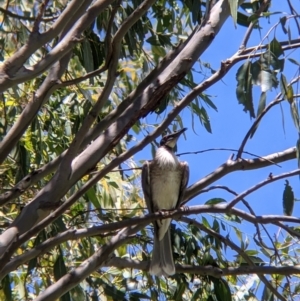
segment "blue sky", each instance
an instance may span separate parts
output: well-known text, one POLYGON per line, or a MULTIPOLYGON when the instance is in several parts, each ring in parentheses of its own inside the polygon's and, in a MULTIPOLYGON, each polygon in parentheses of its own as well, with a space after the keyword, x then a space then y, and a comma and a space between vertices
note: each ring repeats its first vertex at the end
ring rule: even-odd
MULTIPOLYGON (((243 111, 243 106, 238 104, 235 91, 236 87, 236 81, 235 76, 238 69, 242 62, 231 69, 223 79, 205 92, 210 95, 218 108, 218 112, 207 108, 211 123, 213 134, 208 133, 195 117, 195 133, 192 128, 192 122, 190 110, 185 110, 180 115, 187 130, 186 139, 182 136, 178 143, 178 153, 191 152, 213 148, 227 148, 238 149, 244 136, 252 124, 254 120, 250 120, 249 114, 243 111)), ((284 130, 282 122, 282 113, 279 105, 275 106, 263 119, 253 138, 247 142, 245 150, 259 156, 263 156, 284 150, 296 145, 298 135, 292 120, 288 103, 284 101, 281 105, 284 115, 284 130)), ((201 62, 209 62, 212 68, 216 70, 220 67, 220 62, 230 57, 237 51, 246 31, 244 27, 235 28, 232 19, 228 20, 207 51, 201 57, 201 62)), ((261 181, 266 179, 270 173, 277 175, 297 168, 297 160, 293 160, 280 164, 281 168, 275 165, 266 168, 250 171, 241 171, 229 174, 212 185, 225 185, 237 192, 240 193, 261 181)), ((252 207, 257 215, 268 214, 283 214, 282 201, 285 179, 266 186, 245 198, 252 207)), ((179 158, 188 161, 190 168, 190 185, 207 175, 227 160, 232 152, 222 151, 213 151, 195 155, 186 155, 179 158)), ((272 26, 283 15, 277 14, 271 17, 270 22, 261 19, 262 30, 253 32, 248 46, 255 46, 272 26)), ((188 206, 203 204, 211 198, 221 197, 229 201, 234 197, 223 190, 214 190, 208 193, 202 194, 189 202, 188 206)), ((270 42, 275 37, 280 41, 285 41, 289 38, 284 35, 279 25, 276 31, 272 31, 266 43, 270 42)), ((288 81, 295 76, 297 69, 295 65, 286 63, 284 71, 288 81)), ((135 156, 136 160, 151 159, 151 150, 150 146, 135 156)), ((299 177, 288 179, 293 188, 296 199, 299 195, 299 177)), ((242 232, 252 237, 253 229, 247 222, 238 226, 242 232)), ((254 94, 255 113, 261 92, 260 87, 254 86, 254 94)), ((279 88, 267 93, 267 104, 273 100, 275 95, 280 92, 279 88)), ((156 115, 152 114, 145 119, 149 123, 159 123, 156 115)), ((279 232, 277 227, 268 227, 272 238, 279 232)), ((287 10, 286 1, 280 1, 280 7, 276 7, 279 11, 287 10)), ((299 61, 299 49, 288 56, 299 61)), ((203 76, 194 73, 195 82, 199 83, 203 80, 203 76)), ((294 33, 293 39, 298 37, 293 21, 289 22, 294 33)), ((295 217, 299 215, 299 204, 295 202, 294 213, 295 217)), ((243 158, 252 158, 248 154, 243 158)), ((242 205, 238 204, 239 208, 245 209, 242 205)), ((196 63, 197 69, 200 64, 196 63)))
MULTIPOLYGON (((191 112, 187 109, 180 114, 184 124, 189 129, 186 133, 186 139, 182 136, 178 143, 178 153, 191 152, 212 148, 227 148, 238 149, 244 136, 254 121, 250 119, 249 114, 243 111, 243 106, 238 103, 235 92, 236 86, 235 76, 238 68, 243 62, 235 65, 222 80, 204 92, 209 95, 218 108, 218 112, 206 107, 212 127, 212 134, 208 133, 195 117, 194 124, 195 133, 192 125, 191 112)), ((248 141, 245 148, 246 151, 262 156, 287 149, 296 145, 298 135, 292 120, 288 103, 284 101, 281 105, 284 115, 284 129, 282 121, 282 114, 280 105, 275 106, 263 119, 253 138, 248 141)), ((246 31, 244 27, 235 28, 232 19, 228 19, 226 23, 207 51, 200 57, 201 61, 210 63, 212 68, 218 70, 221 61, 230 57, 237 51, 246 31)), ((238 172, 226 176, 214 184, 227 185, 238 193, 267 178, 270 172, 276 175, 297 168, 297 161, 293 160, 281 164, 281 168, 276 165, 254 171, 238 172)), ((281 180, 267 186, 247 198, 258 214, 282 214, 282 195, 285 181, 281 180)), ((214 170, 218 166, 226 161, 232 152, 224 151, 213 151, 195 155, 187 155, 179 157, 189 162, 190 168, 190 185, 214 170)), ((270 25, 265 19, 261 21, 263 28, 260 32, 254 30, 248 46, 258 45, 260 39, 282 15, 277 14, 271 17, 270 25)), ((212 197, 220 196, 229 200, 233 197, 221 191, 216 191, 194 198, 189 204, 202 204, 212 197)), ((289 81, 295 74, 297 69, 295 65, 286 63, 284 73, 289 81)), ((135 156, 136 160, 152 159, 150 146, 135 156)), ((277 27, 276 33, 272 32, 269 37, 270 42, 274 36, 280 41, 284 41, 289 38, 282 33, 281 27, 277 27)), ((259 86, 255 86, 253 92, 254 106, 256 111, 261 91, 259 86)), ((294 189, 295 195, 299 194, 299 179, 295 178, 288 178, 294 189)), ((267 104, 273 100, 275 95, 280 92, 279 87, 267 93, 267 104)), ((147 123, 161 123, 156 114, 151 114, 146 119, 147 123)), ((194 73, 195 83, 200 83, 204 77, 194 73)), ((299 51, 287 56, 300 60, 299 51)), ((297 203, 294 212, 297 216, 297 203)), ((243 158, 252 158, 248 154, 243 158)), ((161 120, 166 116, 162 113, 161 120)), ((293 20, 290 27, 293 28, 293 20)), ((197 69, 200 63, 196 63, 197 69)), ((294 38, 297 37, 296 30, 294 38)))

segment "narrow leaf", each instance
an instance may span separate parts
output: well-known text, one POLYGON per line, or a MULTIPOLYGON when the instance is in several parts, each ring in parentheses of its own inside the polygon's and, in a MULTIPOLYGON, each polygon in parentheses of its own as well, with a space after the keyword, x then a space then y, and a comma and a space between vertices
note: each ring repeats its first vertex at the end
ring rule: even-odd
POLYGON ((7 274, 1 281, 1 288, 3 292, 5 297, 5 301, 13 301, 14 299, 12 297, 12 292, 11 283, 13 283, 12 278, 11 280, 10 274, 7 274))
POLYGON ((285 16, 281 18, 280 17, 280 21, 282 29, 285 34, 287 34, 287 28, 286 30, 285 26, 287 19, 287 17, 285 16))
POLYGON ((220 301, 232 301, 232 297, 229 285, 228 285, 227 281, 222 278, 215 280, 214 281, 214 290, 216 297, 217 300, 220 301))
POLYGON ((237 20, 237 12, 238 4, 238 0, 228 0, 230 8, 230 12, 234 22, 235 27, 236 26, 237 20))
POLYGON ((267 93, 263 92, 261 94, 259 103, 257 113, 257 117, 263 112, 266 106, 266 94, 267 93))
POLYGON ((296 152, 298 164, 298 168, 300 168, 300 135, 299 133, 299 137, 297 141, 296 148, 296 152))
MULTIPOLYGON (((261 94, 259 103, 257 113, 257 117, 263 112, 266 106, 266 92, 262 92, 261 94)), ((259 122, 253 130, 250 136, 251 139, 254 135, 259 125, 259 122)))
POLYGON ((222 198, 213 198, 209 200, 204 204, 209 205, 213 205, 218 204, 224 202, 226 202, 226 200, 222 198))
POLYGON ((293 88, 290 84, 287 88, 287 93, 286 95, 287 99, 291 105, 294 101, 294 95, 293 88))
POLYGON ((267 286, 265 286, 263 292, 262 297, 262 301, 274 301, 274 294, 269 290, 267 286))
POLYGON ((287 81, 285 75, 283 74, 281 74, 280 79, 280 87, 283 98, 287 99, 286 98, 288 91, 287 81))
POLYGON ((270 43, 269 46, 270 51, 278 58, 280 56, 284 54, 284 52, 281 45, 275 37, 270 43))
POLYGON ((298 133, 300 130, 299 119, 299 115, 297 106, 296 102, 292 102, 290 107, 291 111, 292 118, 294 122, 296 129, 297 127, 298 133))
POLYGON ((290 216, 291 216, 293 212, 294 202, 294 194, 292 188, 289 184, 289 182, 290 181, 286 180, 285 188, 283 194, 283 211, 285 215, 290 216))
POLYGON ((244 106, 244 111, 250 113, 250 117, 255 118, 252 95, 252 75, 250 70, 251 70, 252 63, 248 61, 247 61, 239 68, 236 75, 237 83, 236 93, 238 101, 238 102, 244 106))
POLYGON ((300 62, 299 62, 292 58, 288 58, 289 61, 294 64, 298 66, 300 66, 300 62))
POLYGON ((201 93, 200 96, 204 101, 205 103, 216 111, 218 111, 216 106, 208 96, 209 95, 207 95, 203 93, 201 93))
POLYGON ((201 121, 202 121, 205 128, 209 133, 212 133, 212 131, 210 123, 209 117, 205 109, 203 108, 205 107, 201 107, 200 110, 201 115, 199 117, 201 121))

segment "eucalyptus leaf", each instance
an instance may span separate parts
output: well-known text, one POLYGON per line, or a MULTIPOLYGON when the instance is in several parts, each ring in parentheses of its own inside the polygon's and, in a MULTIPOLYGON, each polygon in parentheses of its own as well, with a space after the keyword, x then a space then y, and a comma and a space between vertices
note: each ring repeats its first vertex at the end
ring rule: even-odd
POLYGON ((295 198, 294 197, 294 193, 292 188, 290 185, 288 180, 286 180, 285 188, 283 194, 283 213, 288 216, 291 216, 293 212, 295 198))

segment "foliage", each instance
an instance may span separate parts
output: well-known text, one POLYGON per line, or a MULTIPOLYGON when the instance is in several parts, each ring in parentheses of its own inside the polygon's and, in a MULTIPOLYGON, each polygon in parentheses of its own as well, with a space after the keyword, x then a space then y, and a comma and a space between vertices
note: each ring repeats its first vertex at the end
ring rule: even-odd
POLYGON ((296 1, 284 1, 291 14, 273 11, 272 1, 263 0, 255 1, 220 0, 196 1, 151 0, 115 1, 108 0, 32 1, 1 1, 0 64, 0 186, 1 222, 0 249, 1 300, 276 300, 294 300, 299 294, 298 244, 300 219, 293 215, 296 199, 288 177, 300 175, 299 169, 275 176, 271 174, 263 181, 240 193, 226 186, 210 186, 232 172, 252 170, 299 158, 299 139, 294 148, 262 157, 244 151, 249 138, 253 138, 265 116, 276 106, 288 105, 296 131, 299 136, 299 37, 299 15, 295 9, 296 1), (200 123, 208 133, 214 132, 210 114, 219 110, 213 97, 207 90, 221 81, 234 65, 237 69, 235 76, 237 101, 253 121, 236 154, 207 176, 190 186, 185 193, 185 204, 200 194, 213 193, 204 205, 191 206, 186 210, 174 210, 170 214, 181 221, 172 222, 172 242, 177 273, 170 277, 153 277, 147 272, 152 248, 152 220, 166 217, 164 213, 147 216, 140 186, 140 171, 143 161, 136 159, 148 144, 154 154, 157 144, 156 140, 161 134, 189 125, 196 133, 200 123), (246 198, 253 192, 282 179, 286 180, 282 195, 283 213, 279 216, 258 216, 246 198), (205 62, 200 55, 208 52, 214 39, 223 34, 235 35, 224 30, 227 18, 237 29, 245 31, 243 41, 232 57, 221 62, 220 68, 214 69, 215 62, 205 62), (251 47, 247 44, 254 32, 262 33, 263 29, 268 31, 251 47), (282 236, 271 237, 267 226, 277 226, 282 236), (246 223, 252 226, 253 234, 248 235, 240 228, 246 223), (221 198, 216 190, 226 191, 233 199, 221 198), (277 93, 272 101, 267 100, 273 92, 277 93), (254 86, 259 86, 261 91, 258 97, 254 86))

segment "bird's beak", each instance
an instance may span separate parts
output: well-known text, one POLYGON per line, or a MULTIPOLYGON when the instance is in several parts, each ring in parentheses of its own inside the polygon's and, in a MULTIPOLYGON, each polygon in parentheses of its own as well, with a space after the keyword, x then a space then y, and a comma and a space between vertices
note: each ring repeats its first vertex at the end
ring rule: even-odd
POLYGON ((168 135, 164 137, 166 140, 165 145, 166 145, 173 149, 175 146, 180 135, 188 129, 186 128, 184 128, 176 132, 172 132, 174 133, 168 135))
POLYGON ((187 130, 187 128, 183 128, 178 131, 173 133, 173 137, 176 138, 178 138, 181 134, 187 130))

